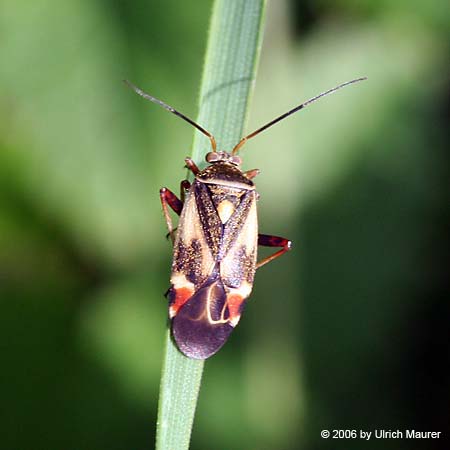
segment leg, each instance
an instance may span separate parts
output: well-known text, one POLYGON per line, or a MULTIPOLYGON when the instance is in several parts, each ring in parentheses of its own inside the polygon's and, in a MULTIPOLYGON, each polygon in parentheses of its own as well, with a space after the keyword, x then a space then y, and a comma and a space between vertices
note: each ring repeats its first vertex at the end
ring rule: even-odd
POLYGON ((167 228, 169 231, 168 237, 169 235, 173 245, 175 239, 174 232, 175 231, 172 224, 172 220, 169 213, 169 205, 176 214, 180 215, 183 208, 184 194, 185 190, 189 184, 189 181, 185 180, 181 182, 180 188, 182 201, 174 193, 166 188, 161 188, 159 192, 159 196, 161 200, 161 204, 163 208, 163 213, 166 220, 167 228))
POLYGON ((257 176, 260 172, 260 170, 258 169, 253 169, 251 170, 247 170, 249 171, 244 172, 244 176, 249 179, 252 179, 257 176))
POLYGON ((187 157, 186 156, 185 161, 186 167, 195 175, 197 175, 200 171, 196 164, 195 163, 191 158, 187 157))
POLYGON ((190 189, 191 185, 189 181, 187 180, 183 180, 180 184, 180 195, 181 201, 184 205, 185 196, 185 192, 190 189))
POLYGON ((176 197, 176 195, 166 188, 160 188, 160 197, 163 209, 163 212, 169 232, 166 236, 167 239, 170 236, 173 244, 174 240, 174 234, 176 230, 172 225, 172 221, 167 206, 170 206, 173 211, 178 215, 180 215, 183 207, 185 197, 185 193, 190 187, 190 183, 187 179, 180 182, 180 196, 181 200, 176 197))
POLYGON ((280 237, 262 234, 258 234, 258 245, 269 247, 283 247, 278 251, 267 257, 263 259, 256 264, 257 269, 280 256, 291 249, 292 244, 290 240, 280 237))

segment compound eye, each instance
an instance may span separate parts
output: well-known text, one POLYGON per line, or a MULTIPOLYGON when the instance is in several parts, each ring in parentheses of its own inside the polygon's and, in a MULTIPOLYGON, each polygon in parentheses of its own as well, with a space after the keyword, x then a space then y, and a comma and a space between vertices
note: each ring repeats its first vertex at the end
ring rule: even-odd
POLYGON ((241 165, 242 161, 240 157, 238 156, 231 156, 230 161, 233 164, 238 166, 241 165))
POLYGON ((218 153, 216 152, 208 152, 206 156, 206 162, 210 163, 217 162, 220 158, 218 153))

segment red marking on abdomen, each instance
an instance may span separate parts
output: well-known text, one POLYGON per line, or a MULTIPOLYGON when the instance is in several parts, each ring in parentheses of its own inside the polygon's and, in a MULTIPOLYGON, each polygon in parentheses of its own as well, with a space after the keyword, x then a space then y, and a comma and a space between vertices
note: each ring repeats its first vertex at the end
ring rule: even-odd
POLYGON ((173 318, 178 312, 181 307, 193 296, 194 290, 186 287, 181 288, 172 288, 172 290, 174 297, 171 301, 170 310, 170 317, 173 318))
POLYGON ((245 299, 241 295, 234 293, 232 293, 227 296, 227 304, 229 315, 229 319, 232 325, 236 326, 240 318, 241 314, 241 307, 245 299))

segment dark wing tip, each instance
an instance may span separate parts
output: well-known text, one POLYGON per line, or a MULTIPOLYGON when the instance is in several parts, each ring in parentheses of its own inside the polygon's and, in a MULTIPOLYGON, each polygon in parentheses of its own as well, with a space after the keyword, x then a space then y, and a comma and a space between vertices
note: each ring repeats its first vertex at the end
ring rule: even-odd
POLYGON ((213 355, 224 345, 234 328, 228 323, 213 324, 204 319, 194 320, 183 312, 183 307, 180 312, 175 316, 172 322, 172 333, 175 341, 178 347, 183 354, 190 358, 197 359, 206 359, 213 355))
POLYGON ((222 321, 227 319, 227 315, 223 316, 222 312, 225 306, 226 298, 224 287, 220 279, 212 277, 182 306, 173 319, 172 324, 172 333, 175 341, 179 349, 188 357, 196 359, 206 359, 213 355, 224 345, 234 328, 229 322, 222 321))

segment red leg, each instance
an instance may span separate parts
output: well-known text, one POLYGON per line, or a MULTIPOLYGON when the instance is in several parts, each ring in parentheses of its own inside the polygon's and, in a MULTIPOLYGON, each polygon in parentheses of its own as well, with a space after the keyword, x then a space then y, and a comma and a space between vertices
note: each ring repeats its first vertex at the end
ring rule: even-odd
POLYGON ((262 234, 258 234, 258 245, 269 247, 283 247, 278 251, 267 257, 263 259, 256 264, 256 268, 259 268, 282 255, 291 249, 292 244, 290 240, 280 237, 262 234))
POLYGON ((249 179, 252 179, 257 176, 260 172, 260 170, 258 169, 253 169, 251 170, 247 170, 249 171, 244 172, 244 176, 249 179))
POLYGON ((187 157, 185 159, 186 167, 195 175, 197 175, 200 171, 196 164, 195 163, 191 158, 187 157))
POLYGON ((187 180, 183 180, 180 184, 180 195, 181 201, 184 205, 185 196, 185 192, 190 189, 191 185, 189 181, 187 180))
POLYGON ((183 206, 185 191, 187 189, 190 187, 190 183, 186 179, 180 183, 181 200, 172 192, 166 188, 160 188, 160 197, 164 215, 169 233, 168 234, 171 238, 173 244, 174 240, 174 233, 175 229, 173 227, 172 220, 170 216, 168 206, 178 215, 180 215, 182 210, 183 206))

